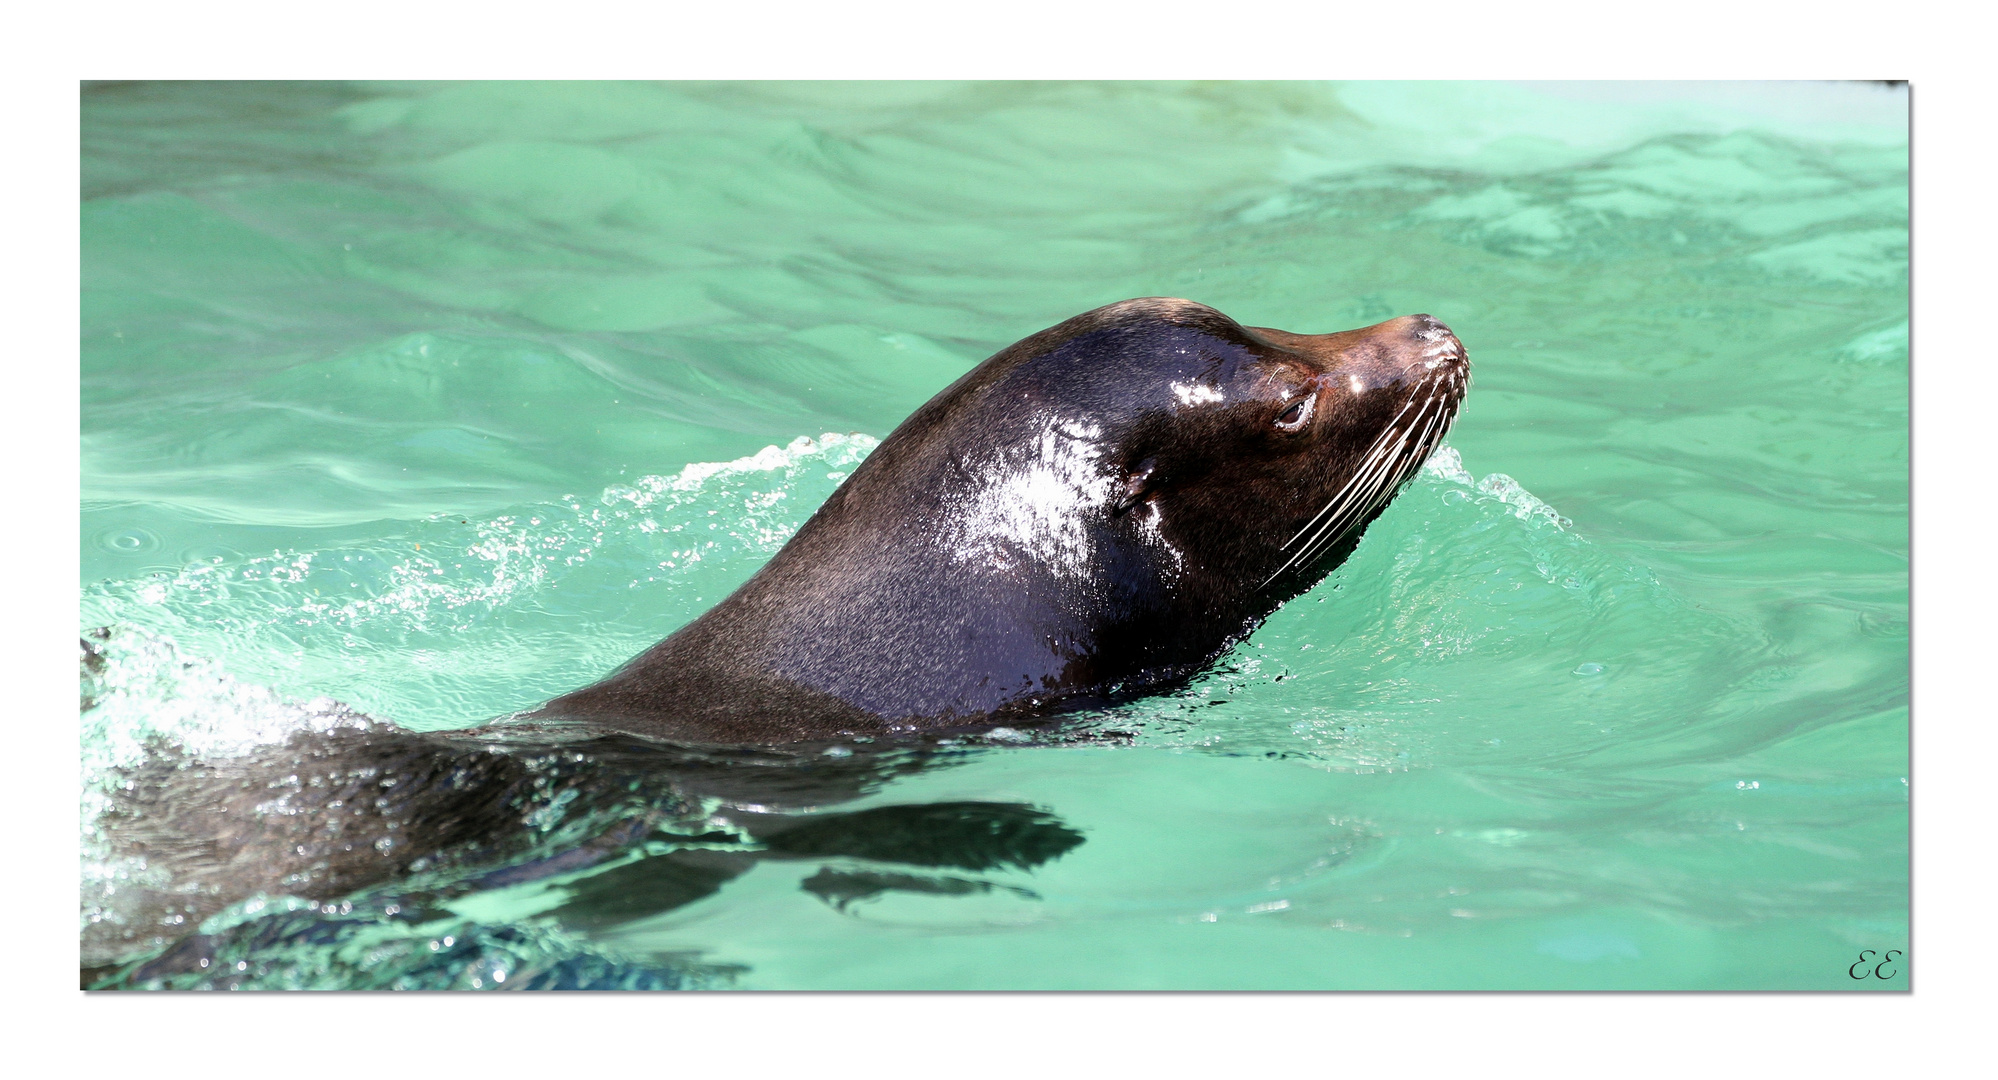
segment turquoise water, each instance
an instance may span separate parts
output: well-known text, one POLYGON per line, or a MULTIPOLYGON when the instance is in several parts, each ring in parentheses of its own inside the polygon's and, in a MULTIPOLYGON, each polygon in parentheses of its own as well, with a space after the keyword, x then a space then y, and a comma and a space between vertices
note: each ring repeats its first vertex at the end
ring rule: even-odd
POLYGON ((420 730, 467 726, 588 682, 698 614, 748 576, 901 418, 987 354, 1070 315, 1126 296, 1186 295, 1249 323, 1319 333, 1422 310, 1448 321, 1471 353, 1477 383, 1447 444, 1338 569, 1187 691, 1080 718, 1060 744, 966 744, 838 809, 976 802, 1033 804, 1083 838, 1050 862, 951 875, 962 889, 891 887, 843 904, 801 885, 822 874, 902 873, 850 857, 763 861, 702 900, 619 924, 563 919, 590 874, 450 891, 415 919, 376 896, 321 910, 265 895, 210 918, 224 964, 131 985, 863 988, 1906 988, 1909 980, 1853 980, 1850 964, 1908 943, 1908 194, 1906 92, 1865 85, 206 85, 98 85, 83 93, 82 628, 113 627, 83 711, 83 919, 115 918, 135 868, 104 857, 98 813, 116 771, 162 741, 212 754, 271 742, 349 708, 420 730))

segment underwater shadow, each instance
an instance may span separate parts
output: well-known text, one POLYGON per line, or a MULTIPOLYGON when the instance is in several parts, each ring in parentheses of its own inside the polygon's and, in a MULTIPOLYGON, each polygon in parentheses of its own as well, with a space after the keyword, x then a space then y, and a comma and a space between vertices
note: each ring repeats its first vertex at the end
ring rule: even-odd
MULTIPOLYGON (((770 747, 685 745, 556 721, 501 722, 462 731, 418 732, 347 713, 335 725, 221 757, 159 742, 115 779, 100 824, 111 862, 143 870, 122 875, 83 935, 80 975, 85 989, 263 984, 253 968, 268 957, 317 955, 369 933, 409 934, 452 916, 452 902, 475 893, 539 883, 561 899, 527 921, 568 938, 567 953, 589 954, 588 936, 693 905, 765 861, 808 864, 799 888, 838 911, 895 892, 945 897, 1001 892, 1038 900, 1032 891, 979 874, 1033 870, 1080 846, 1085 836, 1045 808, 1010 802, 949 801, 835 809, 879 792, 898 777, 960 763, 1001 744, 961 735, 770 747)), ((540 986, 708 985, 685 964, 654 970, 589 955, 573 955, 539 973, 540 986)), ((360 978, 358 985, 420 987, 462 984, 463 944, 447 934, 385 982, 360 978)), ((1086 732, 1057 739, 1096 741, 1086 732)))

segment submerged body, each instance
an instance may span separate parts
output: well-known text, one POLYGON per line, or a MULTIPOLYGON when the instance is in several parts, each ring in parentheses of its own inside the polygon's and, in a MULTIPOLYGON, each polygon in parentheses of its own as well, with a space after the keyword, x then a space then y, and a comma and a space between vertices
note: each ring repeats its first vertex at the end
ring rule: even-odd
POLYGON ((888 437, 765 567, 716 607, 601 682, 550 701, 533 715, 700 743, 766 743, 967 726, 1063 711, 1164 689, 1193 675, 1273 609, 1327 572, 1445 434, 1468 384, 1468 359, 1447 327, 1423 314, 1336 334, 1304 335, 1244 326, 1193 301, 1149 297, 1101 307, 1027 338, 988 359, 920 409, 888 437))

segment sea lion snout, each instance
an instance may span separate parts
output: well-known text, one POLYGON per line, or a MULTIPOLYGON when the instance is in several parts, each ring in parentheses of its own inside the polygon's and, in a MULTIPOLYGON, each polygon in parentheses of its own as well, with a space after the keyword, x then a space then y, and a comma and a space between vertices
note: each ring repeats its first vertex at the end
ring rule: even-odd
POLYGON ((1412 372, 1432 371, 1445 365, 1468 367, 1468 356, 1461 342, 1445 323, 1426 313, 1417 313, 1385 322, 1369 329, 1399 338, 1396 354, 1412 372))
POLYGON ((1425 312, 1397 318, 1363 330, 1378 346, 1374 368, 1378 380, 1389 385, 1445 385, 1460 394, 1469 380, 1469 356, 1462 343, 1446 324, 1425 312))
POLYGON ((1469 363, 1467 351, 1448 326, 1430 314, 1418 313, 1347 331, 1320 335, 1283 335, 1277 340, 1309 357, 1320 368, 1314 381, 1324 387, 1359 394, 1391 388, 1403 391, 1418 385, 1448 385, 1460 392, 1468 385, 1469 363))

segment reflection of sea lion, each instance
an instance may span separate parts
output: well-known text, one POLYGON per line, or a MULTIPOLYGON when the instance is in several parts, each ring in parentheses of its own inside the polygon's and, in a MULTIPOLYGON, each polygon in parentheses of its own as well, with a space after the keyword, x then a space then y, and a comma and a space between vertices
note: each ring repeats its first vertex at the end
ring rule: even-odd
POLYGON ((912 415, 872 453, 775 557, 732 596, 601 682, 551 701, 539 714, 701 743, 761 743, 821 739, 845 733, 944 728, 1070 709, 1160 689, 1193 674, 1278 604, 1327 573, 1447 431, 1467 386, 1468 362, 1458 340, 1434 318, 1418 314, 1347 332, 1308 336, 1245 326, 1193 301, 1152 298, 1107 305, 1029 337, 985 361, 912 415))

